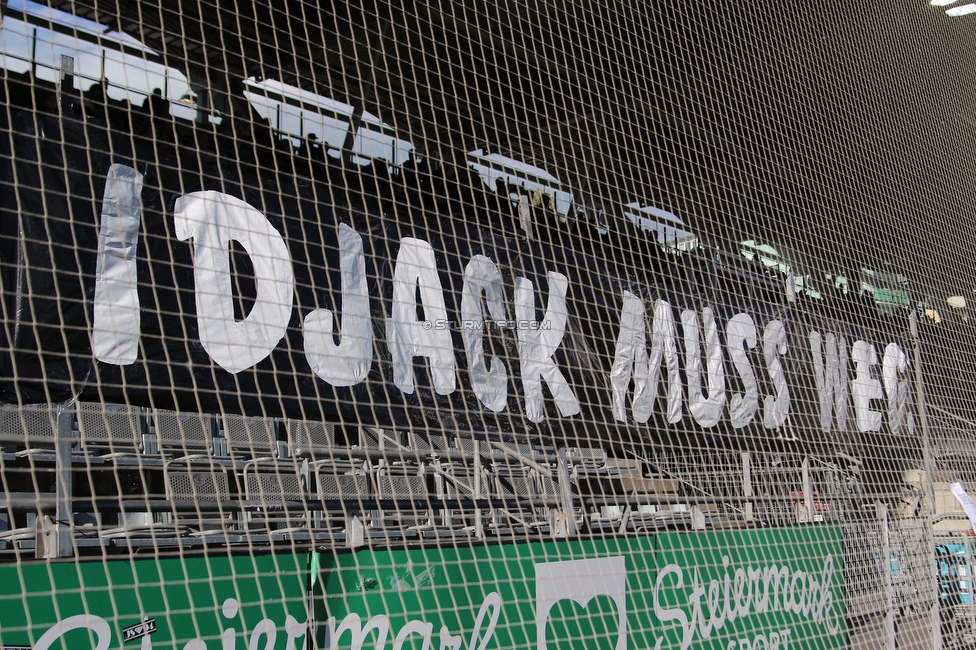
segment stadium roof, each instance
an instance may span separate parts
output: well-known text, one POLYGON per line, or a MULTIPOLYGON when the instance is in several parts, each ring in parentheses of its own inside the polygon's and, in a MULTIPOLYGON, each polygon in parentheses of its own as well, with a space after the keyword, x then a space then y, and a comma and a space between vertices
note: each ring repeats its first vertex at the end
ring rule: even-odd
POLYGON ((135 37, 213 92, 216 107, 247 77, 276 79, 373 114, 424 153, 463 166, 465 153, 483 145, 553 174, 580 200, 594 206, 638 200, 675 212, 694 230, 717 245, 758 237, 836 257, 827 265, 890 264, 917 270, 928 259, 926 284, 976 286, 971 260, 976 190, 973 171, 976 53, 971 46, 975 22, 918 1, 849 4, 839 8, 818 3, 788 4, 721 2, 644 6, 571 2, 438 3, 364 0, 318 7, 297 0, 219 2, 86 0, 52 1, 52 5, 135 37), (939 229, 924 221, 934 216, 945 225, 939 229))

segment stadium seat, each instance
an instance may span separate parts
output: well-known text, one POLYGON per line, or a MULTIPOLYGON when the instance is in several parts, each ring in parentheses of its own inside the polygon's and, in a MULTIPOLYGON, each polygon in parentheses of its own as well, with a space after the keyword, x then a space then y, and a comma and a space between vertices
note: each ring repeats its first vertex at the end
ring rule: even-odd
POLYGON ((226 442, 229 457, 237 461, 249 462, 259 459, 274 460, 278 455, 278 444, 277 440, 278 420, 274 418, 246 416, 234 414, 226 414, 221 418, 222 424, 221 431, 226 442))
POLYGON ((567 456, 574 468, 574 473, 587 475, 605 473, 608 466, 608 459, 607 454, 603 449, 597 448, 567 448, 567 456))
POLYGON ((184 458, 168 462, 164 471, 165 495, 172 507, 171 522, 182 528, 188 528, 193 536, 216 535, 226 535, 239 526, 234 513, 229 508, 226 513, 222 507, 231 501, 230 485, 226 468, 219 463, 203 464, 183 464, 184 458), (199 508, 201 504, 217 504, 217 511, 199 508))
POLYGON ((330 531, 339 539, 344 538, 350 528, 352 518, 357 517, 361 522, 365 517, 362 501, 371 498, 369 479, 365 474, 338 474, 329 472, 329 466, 322 466, 323 470, 315 473, 317 491, 316 496, 323 504, 323 510, 313 514, 314 526, 318 531, 330 531))
POLYGON ((153 414, 154 430, 161 454, 165 457, 209 458, 213 456, 214 417, 208 414, 155 410, 153 414))
MULTIPOLYGON (((443 497, 448 500, 472 500, 478 498, 485 498, 487 491, 484 487, 488 484, 486 472, 481 471, 481 486, 480 494, 475 490, 476 478, 475 470, 457 463, 450 463, 442 466, 443 497)), ((468 534, 474 533, 478 528, 479 519, 482 515, 481 510, 477 508, 460 505, 458 507, 445 509, 443 513, 443 522, 446 527, 458 528, 468 534)))
POLYGON ((439 435, 424 435, 410 430, 408 433, 408 446, 419 454, 428 457, 435 454, 448 452, 449 448, 448 440, 447 436, 439 435))
MULTIPOLYGON (((447 500, 466 500, 488 497, 488 480, 487 465, 480 462, 490 452, 487 442, 458 437, 457 442, 459 449, 434 449, 427 466, 428 473, 432 474, 437 496, 447 500), (480 477, 480 491, 475 492, 476 477, 480 477), (473 453, 478 448, 478 454, 473 453)), ((459 505, 441 510, 439 520, 442 525, 455 531, 455 534, 483 534, 484 513, 478 507, 459 505)), ((432 436, 431 442, 439 442, 442 437, 432 436)))
POLYGON ((146 450, 144 438, 148 432, 147 419, 148 411, 142 408, 123 405, 87 403, 78 403, 77 408, 77 416, 82 448, 86 453, 111 458, 133 457, 152 450, 146 450))
POLYGON ((393 508, 379 508, 370 513, 370 537, 396 538, 415 537, 423 531, 433 530, 429 508, 418 505, 419 502, 428 500, 428 492, 424 478, 416 475, 410 476, 392 475, 384 471, 373 474, 375 497, 378 501, 401 501, 393 508))
POLYGON ((285 421, 288 445, 288 452, 291 457, 308 459, 312 461, 327 460, 331 459, 336 448, 334 425, 325 422, 289 419, 285 421))
POLYGON ((536 484, 535 478, 528 472, 513 468, 509 470, 500 470, 496 468, 493 474, 493 485, 492 498, 509 501, 518 500, 517 504, 508 504, 493 508, 492 515, 491 530, 497 535, 540 533, 549 531, 548 507, 536 484))
POLYGON ((9 448, 11 452, 18 456, 24 456, 54 453, 55 437, 58 425, 57 416, 57 406, 53 404, 28 404, 23 406, 9 405, 0 406, 0 447, 9 448))
POLYGON ((265 469, 255 463, 248 466, 243 477, 246 501, 258 504, 256 508, 248 511, 245 517, 246 528, 249 539, 254 542, 265 536, 271 542, 284 540, 295 541, 307 541, 313 538, 320 541, 331 536, 327 534, 313 529, 312 513, 306 500, 307 491, 304 486, 302 477, 298 472, 287 473, 256 471, 265 469), (301 504, 301 509, 295 508, 296 504, 301 504))

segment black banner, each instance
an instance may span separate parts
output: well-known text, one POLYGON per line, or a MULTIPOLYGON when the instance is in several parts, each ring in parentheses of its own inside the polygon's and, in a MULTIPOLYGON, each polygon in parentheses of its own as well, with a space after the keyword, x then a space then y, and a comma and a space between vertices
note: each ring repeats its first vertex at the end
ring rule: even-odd
POLYGON ((788 301, 785 279, 737 256, 702 247, 690 252, 666 252, 622 219, 607 232, 555 213, 543 203, 531 208, 531 237, 511 201, 489 192, 474 172, 413 163, 391 169, 382 160, 366 167, 260 148, 253 134, 167 126, 164 138, 147 118, 125 134, 78 115, 61 118, 15 107, 10 110, 0 172, 4 186, 0 238, 4 314, 1 398, 10 402, 107 401, 158 407, 458 430, 544 432, 568 441, 645 439, 668 433, 784 439, 819 438, 832 443, 838 430, 907 433, 912 426, 909 346, 900 335, 908 320, 879 322, 869 307, 851 299, 841 314, 810 298, 788 301), (356 321, 356 309, 368 303, 368 319, 356 321))

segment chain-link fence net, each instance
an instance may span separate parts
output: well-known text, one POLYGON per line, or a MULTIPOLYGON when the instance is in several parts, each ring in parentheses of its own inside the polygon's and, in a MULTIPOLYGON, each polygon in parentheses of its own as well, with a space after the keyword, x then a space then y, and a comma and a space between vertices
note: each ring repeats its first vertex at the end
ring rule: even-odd
POLYGON ((967 488, 976 483, 976 334, 968 314, 976 285, 972 106, 976 19, 963 2, 851 4, 512 2, 190 2, 182 0, 1 0, 0 25, 0 648, 180 649, 491 648, 967 648, 976 642, 967 488))

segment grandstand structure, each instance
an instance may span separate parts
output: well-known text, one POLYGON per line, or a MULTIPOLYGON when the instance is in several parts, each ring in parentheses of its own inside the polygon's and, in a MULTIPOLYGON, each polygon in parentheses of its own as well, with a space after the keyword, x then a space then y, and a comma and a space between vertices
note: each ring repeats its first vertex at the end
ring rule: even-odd
POLYGON ((2 0, 0 9, 0 648, 284 649, 645 647, 693 649, 970 648, 976 641, 976 509, 966 491, 976 489, 976 331, 967 306, 976 293, 971 69, 973 23, 957 3, 902 2, 883 7, 759 6, 721 1, 688 5, 513 1, 205 2, 166 0, 2 0))

